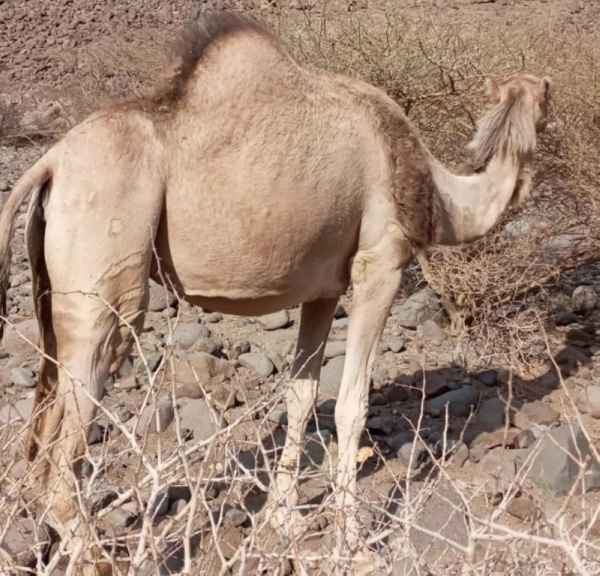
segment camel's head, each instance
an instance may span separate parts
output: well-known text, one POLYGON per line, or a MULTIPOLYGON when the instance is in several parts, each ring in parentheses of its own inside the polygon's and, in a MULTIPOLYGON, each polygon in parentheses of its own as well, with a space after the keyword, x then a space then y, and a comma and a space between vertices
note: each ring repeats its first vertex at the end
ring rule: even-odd
POLYGON ((549 105, 552 88, 552 83, 549 77, 538 78, 532 75, 524 73, 517 73, 498 83, 492 79, 486 79, 486 91, 493 104, 499 104, 511 101, 518 101, 532 114, 535 127, 537 132, 543 132, 548 122, 549 105))
POLYGON ((536 144, 536 134, 544 130, 548 122, 549 103, 552 86, 551 80, 546 77, 540 78, 524 73, 517 73, 500 82, 489 80, 485 83, 488 96, 494 105, 492 109, 479 124, 478 131, 472 144, 478 166, 484 166, 495 154, 504 149, 511 149, 519 159, 519 174, 510 205, 515 206, 527 199, 531 191, 533 154, 536 144))

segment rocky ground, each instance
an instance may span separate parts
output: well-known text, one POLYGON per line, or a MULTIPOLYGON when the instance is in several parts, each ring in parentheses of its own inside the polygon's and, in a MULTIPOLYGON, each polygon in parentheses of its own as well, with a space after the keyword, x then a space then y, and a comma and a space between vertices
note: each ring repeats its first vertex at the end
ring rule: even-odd
MULTIPOLYGON (((515 373, 500 365, 490 367, 463 341, 450 334, 441 304, 428 288, 420 286, 400 294, 387 322, 373 375, 367 430, 362 440, 360 480, 367 539, 383 553, 389 573, 408 574, 412 562, 421 563, 421 573, 456 574, 469 567, 475 574, 598 574, 600 553, 600 465, 597 458, 600 447, 600 274, 588 268, 566 277, 555 294, 558 313, 548 331, 549 351, 542 371, 515 373)), ((85 497, 102 535, 135 544, 150 522, 158 543, 154 554, 162 568, 146 567, 138 573, 175 573, 184 566, 183 535, 192 541, 193 574, 217 574, 231 560, 231 573, 255 573, 256 566, 240 557, 240 549, 270 562, 263 545, 253 535, 268 533, 258 525, 271 462, 286 433, 286 412, 283 397, 298 326, 298 308, 259 318, 236 318, 192 308, 155 285, 141 342, 106 391, 83 470, 86 477, 85 497), (151 476, 160 467, 159 482, 151 476)), ((60 56, 132 30, 172 29, 208 4, 192 2, 85 2, 78 0, 23 2, 0 2, 0 82, 6 102, 32 96, 34 79, 50 89, 77 72, 77 62, 60 56)), ((16 330, 7 329, 0 347, 0 543, 16 566, 36 567, 32 541, 40 541, 44 559, 56 562, 46 573, 58 576, 65 567, 52 534, 43 526, 34 525, 28 513, 13 510, 28 469, 18 450, 18 438, 32 406, 38 357, 34 349, 17 335, 17 330, 33 342, 37 336, 28 266, 23 243, 24 207, 17 221, 8 315, 16 330)), ((325 353, 317 413, 309 425, 309 443, 303 463, 302 502, 311 508, 309 533, 299 546, 309 574, 318 574, 331 549, 331 517, 326 504, 337 447, 332 412, 344 362, 349 298, 342 299, 325 353)), ((6 142, 0 149, 0 195, 4 195, 44 150, 39 144, 15 147, 6 142)), ((557 10, 573 26, 588 26, 598 7, 591 2, 529 2, 519 10, 557 10)), ((277 9, 272 4, 221 2, 219 7, 277 9)), ((54 115, 36 90, 34 115, 54 115)), ((469 2, 445 2, 443 9, 468 10, 469 2)), ((351 9, 375 9, 371 4, 347 3, 351 9)), ((515 3, 491 2, 490 11, 515 3)))

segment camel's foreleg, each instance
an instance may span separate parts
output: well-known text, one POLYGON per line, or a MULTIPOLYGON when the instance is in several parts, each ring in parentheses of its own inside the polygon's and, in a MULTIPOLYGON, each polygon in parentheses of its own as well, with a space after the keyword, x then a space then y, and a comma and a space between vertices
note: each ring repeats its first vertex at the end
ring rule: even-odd
POLYGON ((295 359, 292 368, 292 379, 287 393, 288 425, 286 442, 278 465, 275 486, 270 496, 278 508, 271 521, 278 529, 291 528, 295 514, 293 509, 298 501, 297 478, 302 441, 307 421, 315 405, 324 349, 338 299, 322 299, 303 304, 302 308, 300 326, 295 359))

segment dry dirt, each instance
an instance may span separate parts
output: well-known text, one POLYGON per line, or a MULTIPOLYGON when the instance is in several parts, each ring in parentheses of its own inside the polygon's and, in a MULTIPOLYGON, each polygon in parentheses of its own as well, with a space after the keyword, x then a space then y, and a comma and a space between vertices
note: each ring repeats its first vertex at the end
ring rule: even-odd
MULTIPOLYGON (((501 365, 489 367, 465 341, 447 331, 447 320, 435 302, 428 302, 415 326, 408 327, 406 301, 409 294, 425 294, 410 274, 389 317, 374 372, 360 478, 365 537, 386 562, 381 574, 600 574, 599 421, 579 412, 581 395, 600 381, 600 312, 594 303, 582 307, 573 291, 580 285, 590 301, 600 290, 600 275, 591 267, 567 275, 553 293, 556 324, 548 327, 549 356, 541 334, 539 369, 516 373, 501 365), (578 452, 565 440, 572 461, 546 437, 569 428, 579 432, 579 449, 592 453, 587 492, 576 483, 578 452), (452 400, 448 417, 423 401, 452 400), (528 460, 545 446, 536 471, 527 471, 528 460), (506 422, 501 398, 514 405, 514 415, 506 422)), ((159 296, 148 316, 141 343, 102 400, 111 415, 102 414, 87 458, 84 503, 92 502, 100 534, 136 549, 140 534, 149 529, 155 542, 139 574, 179 573, 184 564, 183 540, 191 541, 191 574, 255 574, 259 557, 266 565, 265 574, 278 574, 281 553, 260 523, 270 462, 285 433, 285 409, 281 399, 297 329, 298 310, 261 320, 211 314, 159 296), (141 512, 157 486, 172 486, 153 521, 141 512), (162 405, 167 430, 153 433, 145 405, 162 405), (159 462, 167 462, 157 485, 145 477, 159 462), (128 434, 135 426, 150 429, 134 447, 128 434), (110 503, 130 489, 134 496, 110 512, 110 503), (172 352, 175 362, 173 370, 157 366, 172 352), (222 361, 215 370, 207 368, 206 353, 222 361), (217 429, 222 432, 209 446, 197 447, 217 429), (189 376, 192 365, 204 390, 189 376), (180 335, 171 351, 169 334, 180 335)), ((0 191, 0 197, 84 109, 67 114, 63 104, 71 89, 86 95, 99 83, 103 94, 114 95, 143 86, 149 74, 162 61, 164 42, 186 21, 206 9, 250 10, 275 22, 280 15, 300 19, 319 15, 319 8, 301 0, 287 4, 257 0, 197 2, 55 0, 0 1, 0 131, 0 191), (133 75, 119 69, 118 57, 142 44, 149 46, 133 75), (111 72, 110 55, 115 57, 117 73, 111 72)), ((28 565, 33 573, 63 574, 67 558, 61 559, 57 542, 43 548, 39 565, 28 549, 34 538, 19 529, 29 514, 15 508, 27 467, 18 450, 18 435, 30 408, 38 356, 8 329, 0 349, 0 542, 16 566, 28 565)), ((337 449, 331 408, 341 373, 350 299, 344 298, 332 330, 319 407, 308 431, 321 430, 327 450, 313 442, 309 456, 315 461, 303 468, 302 502, 310 512, 309 530, 292 554, 304 558, 306 574, 326 573, 331 549, 331 514, 327 498, 337 449)), ((509 26, 551 11, 567 30, 591 31, 600 19, 600 3, 577 1, 435 1, 401 3, 400 9, 432 15, 451 12, 465 25, 509 26)), ((23 242, 24 208, 15 238, 8 320, 23 323, 33 318, 30 279, 23 242)), ((392 2, 329 2, 331 17, 351 10, 360 14, 389 8, 392 2)), ((35 338, 31 321, 19 327, 35 338)))

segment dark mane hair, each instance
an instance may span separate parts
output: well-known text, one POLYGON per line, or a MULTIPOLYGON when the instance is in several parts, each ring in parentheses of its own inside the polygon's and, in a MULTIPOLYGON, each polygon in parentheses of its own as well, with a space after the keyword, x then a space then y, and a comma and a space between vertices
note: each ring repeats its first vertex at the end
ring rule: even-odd
POLYGON ((491 158, 503 148, 519 155, 531 154, 536 145, 536 130, 533 117, 533 112, 525 102, 519 92, 511 91, 505 101, 498 103, 484 116, 477 123, 477 131, 469 146, 474 152, 474 161, 478 169, 485 167, 491 158))
POLYGON ((173 46, 170 64, 162 78, 150 93, 150 100, 157 106, 171 107, 182 99, 187 85, 193 73, 206 54, 209 47, 219 40, 236 33, 248 31, 258 33, 279 43, 274 31, 266 24, 248 15, 223 11, 216 11, 204 15, 186 27, 173 46))

